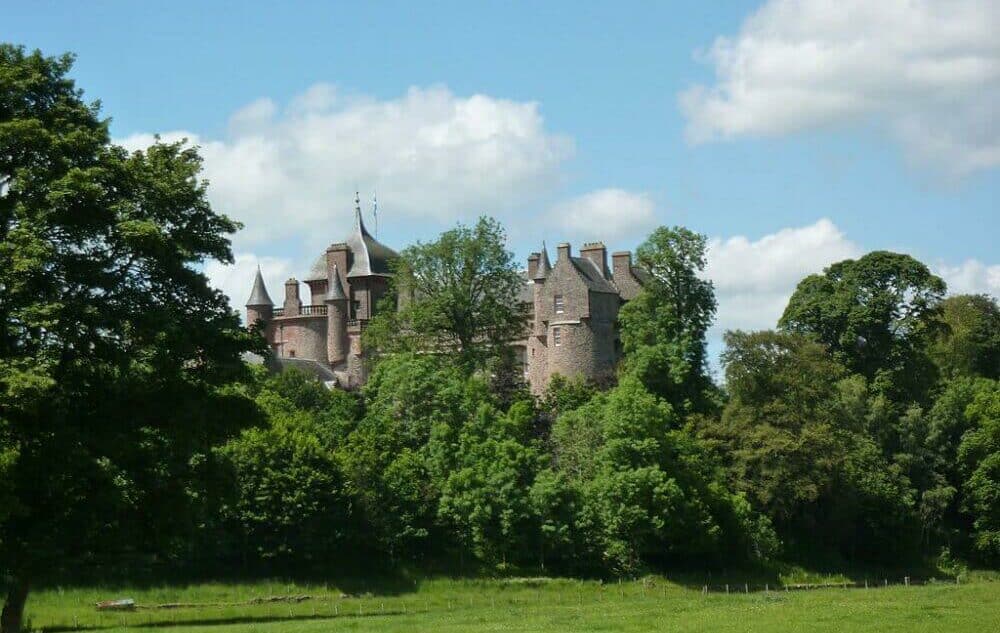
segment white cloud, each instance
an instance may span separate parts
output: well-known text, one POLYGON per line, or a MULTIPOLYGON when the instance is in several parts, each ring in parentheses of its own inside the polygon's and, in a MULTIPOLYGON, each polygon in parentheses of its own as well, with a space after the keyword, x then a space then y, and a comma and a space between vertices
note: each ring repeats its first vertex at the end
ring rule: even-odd
POLYGON ((1000 299, 1000 265, 987 265, 977 260, 970 259, 956 266, 939 263, 935 268, 935 272, 945 280, 950 294, 989 294, 1000 299))
POLYGON ((592 241, 599 240, 611 242, 627 238, 641 238, 656 226, 655 206, 649 195, 612 188, 597 190, 557 204, 550 209, 546 216, 545 229, 554 235, 559 233, 560 240, 569 239, 580 241, 592 241))
POLYGON ((214 260, 206 263, 204 270, 212 286, 221 290, 229 297, 230 305, 245 318, 244 304, 250 294, 257 267, 260 266, 269 295, 276 306, 280 306, 284 298, 284 281, 292 276, 293 268, 291 260, 275 257, 260 257, 251 253, 237 253, 234 258, 234 264, 226 265, 214 260))
POLYGON ((809 226, 783 229, 754 241, 742 236, 726 238, 713 238, 709 240, 705 276, 714 282, 719 306, 715 330, 774 328, 798 282, 807 275, 820 272, 831 263, 859 256, 863 250, 846 237, 830 220, 822 219, 809 226))
POLYGON ((715 67, 715 86, 695 86, 681 93, 679 103, 688 120, 688 137, 695 142, 748 136, 775 135, 835 124, 873 121, 901 142, 911 159, 940 167, 949 174, 959 175, 1000 165, 1000 52, 1000 4, 994 0, 958 0, 939 2, 925 0, 771 0, 745 21, 736 38, 718 37, 704 57, 715 67))
MULTIPOLYGON (((334 213, 349 211, 356 187, 364 191, 379 190, 380 207, 391 208, 395 219, 446 223, 516 208, 542 194, 549 194, 559 182, 561 164, 574 153, 571 139, 547 132, 536 103, 512 101, 481 95, 459 98, 443 87, 413 88, 397 99, 383 100, 341 94, 333 85, 317 84, 292 100, 283 110, 269 99, 258 100, 237 111, 230 119, 227 138, 219 141, 180 131, 163 133, 165 141, 185 137, 201 147, 212 206, 245 224, 235 241, 240 246, 317 234, 315 227, 330 223, 334 213)), ((136 134, 117 142, 133 149, 147 146, 153 140, 150 134, 136 134)), ((315 240, 330 240, 325 233, 315 240)))

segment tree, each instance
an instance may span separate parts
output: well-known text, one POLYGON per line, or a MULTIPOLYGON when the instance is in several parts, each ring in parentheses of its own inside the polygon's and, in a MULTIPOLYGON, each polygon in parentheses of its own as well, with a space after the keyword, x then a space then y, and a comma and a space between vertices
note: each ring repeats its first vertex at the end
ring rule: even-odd
POLYGON ((308 412, 297 410, 285 401, 279 410, 269 410, 270 423, 266 427, 248 429, 217 451, 231 473, 234 494, 232 502, 223 509, 223 514, 235 524, 244 553, 253 551, 258 559, 286 565, 330 560, 341 545, 361 541, 354 525, 353 506, 340 466, 331 449, 323 444, 314 419, 308 412))
POLYGON ((483 404, 461 429, 455 453, 457 462, 444 480, 438 515, 455 529, 460 540, 475 557, 499 569, 527 558, 535 550, 532 546, 538 531, 530 490, 536 475, 542 465, 542 457, 529 436, 533 412, 526 401, 514 405, 505 416, 488 404, 483 404))
POLYGON ((966 415, 973 429, 964 436, 959 448, 959 458, 966 480, 963 485, 965 511, 972 515, 974 522, 974 547, 985 560, 992 562, 1000 561, 1000 381, 981 381, 974 399, 966 409, 966 415))
POLYGON ((897 402, 924 401, 937 376, 927 356, 928 345, 939 328, 937 319, 946 284, 923 264, 907 255, 876 250, 856 260, 845 260, 831 265, 821 274, 810 275, 799 283, 779 322, 780 329, 814 335, 851 371, 861 374, 879 390, 897 402))
POLYGON ((995 298, 986 295, 959 295, 946 298, 941 304, 941 320, 945 326, 934 341, 930 353, 944 376, 980 376, 991 379, 1000 379, 1000 309, 995 298))
POLYGON ((849 557, 874 557, 899 553, 908 545, 906 526, 912 516, 913 496, 900 466, 888 462, 866 432, 871 406, 864 377, 853 376, 819 343, 807 336, 795 333, 766 331, 762 332, 727 332, 723 359, 730 398, 720 420, 699 419, 699 434, 715 446, 727 465, 732 490, 745 494, 753 508, 771 519, 780 537, 794 549, 812 551, 825 546, 849 557))
POLYGON ((472 227, 461 225, 442 234, 437 241, 416 244, 404 250, 396 266, 394 282, 400 301, 399 312, 388 311, 373 320, 366 333, 369 346, 384 351, 428 351, 452 355, 466 368, 480 368, 524 333, 527 315, 519 296, 524 283, 511 253, 506 250, 506 233, 494 219, 483 217, 472 227))
POLYGON ((367 413, 352 433, 340 453, 360 507, 371 527, 373 540, 391 558, 426 555, 431 546, 440 545, 447 535, 439 530, 437 518, 441 487, 460 458, 455 449, 461 428, 490 397, 485 383, 440 356, 420 354, 398 354, 381 360, 363 389, 367 413))
POLYGON ((620 310, 621 337, 627 370, 637 376, 649 390, 665 399, 679 412, 698 412, 710 408, 712 383, 708 376, 706 334, 715 315, 716 303, 712 283, 699 277, 705 266, 706 238, 682 227, 659 227, 637 248, 637 261, 640 268, 648 273, 643 290, 620 310))
POLYGON ((20 631, 24 604, 32 581, 113 550, 159 552, 167 535, 184 523, 187 481, 194 477, 196 460, 248 419, 243 397, 219 388, 242 375, 241 353, 260 344, 243 329, 223 294, 211 288, 198 265, 209 259, 232 262, 228 237, 239 225, 212 210, 205 196, 206 184, 198 179, 201 162, 196 150, 162 143, 132 154, 111 144, 97 104, 88 105, 68 77, 73 57, 52 58, 0 44, 0 469, 4 470, 0 492, 10 504, 0 511, 0 560, 9 581, 0 626, 3 633, 20 631), (206 416, 227 409, 228 415, 206 416))
MULTIPOLYGON (((684 429, 678 429, 671 406, 646 390, 637 378, 627 375, 617 387, 590 400, 587 404, 560 416, 553 430, 554 456, 558 472, 577 490, 581 506, 573 525, 565 529, 590 537, 577 547, 579 554, 591 550, 603 564, 619 572, 635 572, 641 565, 675 560, 721 560, 725 555, 747 556, 750 517, 741 513, 741 504, 722 485, 721 471, 700 442, 684 429)), ((552 522, 550 516, 545 518, 558 530, 566 521, 552 522)))

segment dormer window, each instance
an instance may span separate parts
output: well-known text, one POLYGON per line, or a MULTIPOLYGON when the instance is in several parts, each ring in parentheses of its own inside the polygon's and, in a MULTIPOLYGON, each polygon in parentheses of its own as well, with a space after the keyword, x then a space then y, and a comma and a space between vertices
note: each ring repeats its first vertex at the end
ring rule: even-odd
POLYGON ((553 340, 554 346, 561 346, 562 342, 561 337, 561 327, 554 327, 552 331, 553 340))
POLYGON ((564 314, 564 300, 563 295, 559 294, 554 296, 554 314, 564 314))

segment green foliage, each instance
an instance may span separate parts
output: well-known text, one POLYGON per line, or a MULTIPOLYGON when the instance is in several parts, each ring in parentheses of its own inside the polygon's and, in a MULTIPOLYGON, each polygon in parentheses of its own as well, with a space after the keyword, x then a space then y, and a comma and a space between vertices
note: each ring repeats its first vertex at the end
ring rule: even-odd
POLYGON ((588 404, 560 416, 552 433, 557 468, 571 485, 578 487, 581 506, 576 521, 579 526, 567 527, 555 522, 555 530, 592 532, 601 561, 617 571, 634 571, 644 563, 701 557, 715 559, 731 551, 728 545, 746 543, 747 536, 736 517, 736 499, 725 490, 715 464, 696 439, 678 427, 676 417, 670 405, 650 393, 636 378, 626 377, 617 388, 593 398, 588 404))
POLYGON ((296 412, 272 417, 269 427, 249 429, 220 449, 219 455, 231 469, 235 492, 233 504, 223 509, 225 516, 236 524, 242 537, 241 547, 245 553, 252 552, 262 560, 275 560, 285 563, 330 560, 349 537, 357 536, 352 529, 352 503, 339 465, 332 452, 321 443, 309 415, 296 412))
MULTIPOLYGON (((52 58, 0 44, 0 443, 5 478, 0 491, 10 503, 0 514, 0 562, 15 588, 26 587, 32 577, 110 553, 169 551, 171 535, 188 525, 188 483, 198 479, 201 458, 248 419, 241 399, 220 387, 245 375, 239 354, 262 346, 242 328, 223 295, 209 286, 200 266, 207 260, 233 261, 228 237, 239 225, 209 207, 197 152, 180 144, 160 144, 132 154, 111 144, 97 104, 87 104, 68 76, 73 57, 52 58)), ((18 630, 16 599, 5 608, 4 629, 18 630)))
POLYGON ((965 414, 971 426, 970 430, 963 438, 959 448, 959 457, 964 476, 965 508, 974 518, 974 546, 983 557, 994 562, 1000 560, 1000 382, 992 380, 990 384, 983 380, 973 400, 967 408, 965 414))
POLYGON ((366 340, 370 347, 384 352, 429 351, 452 355, 465 367, 481 368, 511 341, 521 337, 527 315, 518 298, 523 282, 512 254, 506 250, 506 234, 500 223, 482 216, 473 227, 461 225, 444 233, 434 242, 416 244, 404 250, 396 265, 394 282, 400 299, 399 312, 387 311, 373 321, 366 332, 366 340))
POLYGON ((934 368, 927 356, 927 344, 939 330, 937 318, 946 284, 923 264, 907 255, 875 250, 857 260, 845 260, 829 266, 823 274, 810 275, 799 283, 778 324, 785 330, 812 334, 832 351, 837 359, 851 371, 863 375, 878 390, 898 402, 924 400, 935 378, 934 368))
POLYGON ((887 463, 876 443, 864 432, 870 406, 862 377, 850 377, 845 368, 830 355, 822 345, 798 333, 762 332, 728 332, 726 338, 727 347, 723 356, 730 399, 720 420, 702 419, 700 433, 716 447, 728 464, 731 487, 747 496, 754 508, 771 518, 780 536, 794 547, 826 545, 849 557, 894 556, 911 544, 912 493, 901 467, 887 463))
POLYGON ((648 389, 666 400, 679 412, 700 412, 711 408, 713 385, 707 373, 707 346, 705 337, 715 315, 716 303, 712 283, 698 276, 705 267, 706 238, 681 227, 659 227, 637 249, 638 265, 649 274, 642 291, 620 309, 621 339, 625 355, 626 371, 638 377, 648 389))
POLYGON ((454 526, 460 539, 477 558, 502 568, 509 562, 522 562, 534 552, 532 545, 537 531, 530 491, 533 481, 543 462, 541 452, 529 442, 530 425, 533 415, 526 403, 520 403, 503 416, 489 404, 482 405, 459 433, 456 455, 457 461, 442 484, 439 516, 447 523, 454 526))
POLYGON ((1000 309, 995 298, 987 295, 959 295, 946 298, 941 304, 941 320, 945 326, 931 345, 931 355, 944 376, 980 376, 992 379, 1000 379, 1000 309))

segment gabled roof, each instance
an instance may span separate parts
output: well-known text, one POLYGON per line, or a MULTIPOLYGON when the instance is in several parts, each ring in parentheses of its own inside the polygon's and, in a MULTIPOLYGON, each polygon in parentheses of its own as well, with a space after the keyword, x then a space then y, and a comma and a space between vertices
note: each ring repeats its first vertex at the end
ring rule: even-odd
POLYGON ((604 277, 599 267, 591 259, 580 257, 570 257, 570 260, 574 267, 581 275, 589 290, 604 293, 619 294, 617 289, 604 277))
POLYGON ((258 266, 250 297, 247 301, 246 306, 272 306, 274 305, 266 289, 262 274, 259 266, 258 266))

